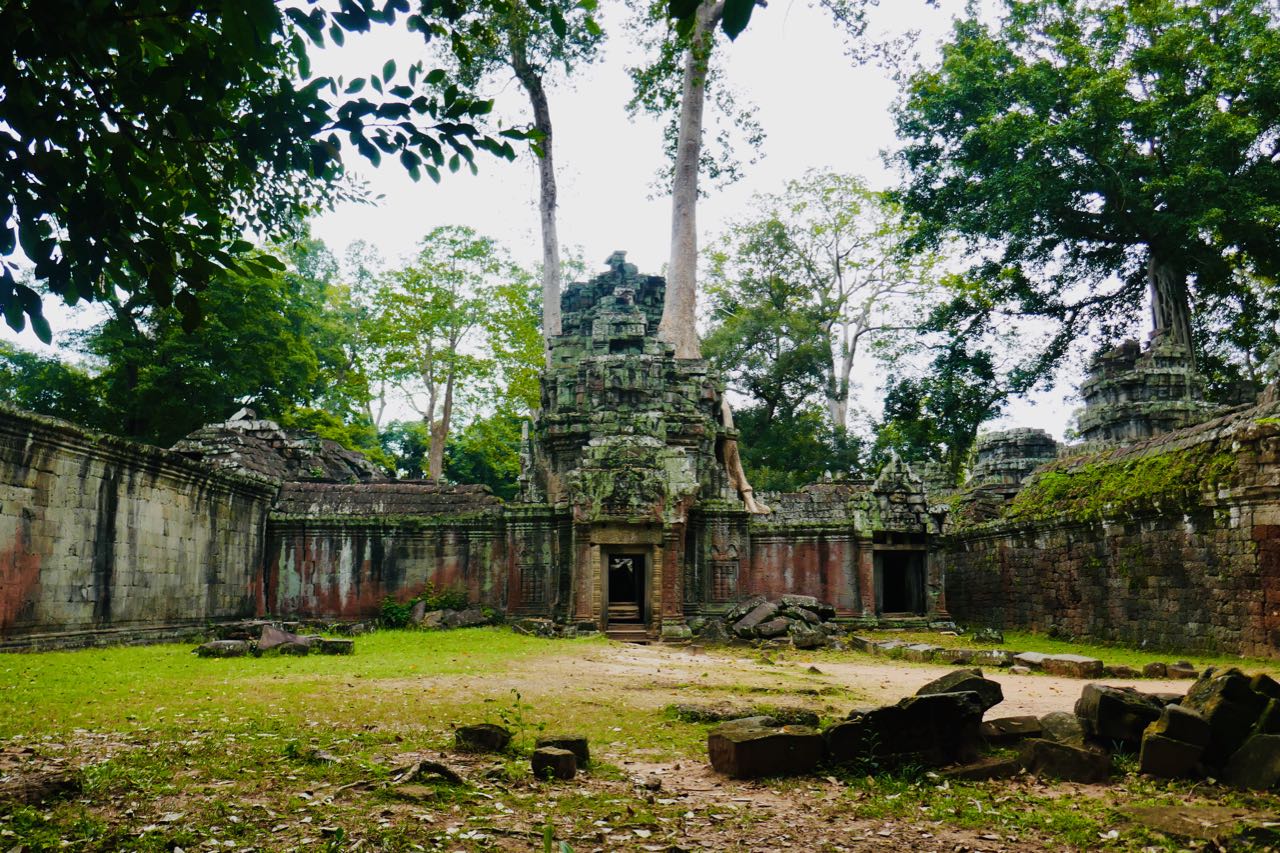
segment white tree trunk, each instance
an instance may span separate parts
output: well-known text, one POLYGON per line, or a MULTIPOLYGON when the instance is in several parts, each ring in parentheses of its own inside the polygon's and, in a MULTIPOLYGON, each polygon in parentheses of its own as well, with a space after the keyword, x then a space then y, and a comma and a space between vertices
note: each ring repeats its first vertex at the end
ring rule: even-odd
POLYGON ((677 146, 673 177, 671 247, 664 309, 658 332, 659 339, 674 345, 676 358, 693 359, 702 357, 696 329, 696 277, 697 255, 696 206, 698 194, 698 179, 707 74, 716 28, 723 13, 723 1, 703 0, 698 9, 689 47, 685 59, 677 146))
POLYGON ((1148 279, 1153 325, 1153 337, 1162 337, 1185 346, 1194 366, 1194 354, 1192 343, 1189 297, 1185 274, 1172 264, 1160 257, 1154 251, 1149 255, 1148 268, 1148 279))
POLYGON ((525 45, 519 38, 513 38, 511 45, 512 69, 528 94, 534 115, 534 127, 543 134, 539 144, 543 155, 538 159, 539 179, 539 206, 543 255, 542 286, 542 324, 544 341, 562 332, 560 306, 561 275, 556 214, 558 200, 553 155, 553 133, 548 101, 540 75, 528 62, 525 45))

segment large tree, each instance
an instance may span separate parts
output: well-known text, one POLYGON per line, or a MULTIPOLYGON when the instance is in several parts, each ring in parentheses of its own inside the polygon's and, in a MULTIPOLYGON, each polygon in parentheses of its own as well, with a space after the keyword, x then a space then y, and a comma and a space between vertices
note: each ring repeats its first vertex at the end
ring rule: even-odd
POLYGON ((897 206, 854 176, 812 170, 799 179, 790 181, 781 193, 756 196, 750 206, 753 213, 730 226, 709 254, 707 290, 712 295, 713 317, 724 312, 722 294, 737 290, 740 306, 734 312, 763 311, 765 316, 775 313, 774 299, 753 284, 764 275, 786 280, 791 293, 779 308, 815 324, 814 343, 822 354, 823 392, 831 430, 848 431, 851 392, 856 376, 863 376, 872 357, 872 342, 885 346, 909 333, 941 297, 939 258, 932 252, 911 252, 905 249, 914 227, 897 206))
POLYGON ((907 176, 898 198, 924 221, 920 242, 935 245, 957 234, 985 253, 981 293, 963 292, 951 316, 955 329, 982 329, 998 311, 1036 315, 1056 320, 1061 345, 1094 323, 1110 334, 1127 326, 1146 294, 1151 302, 1155 332, 1176 343, 1192 346, 1191 301, 1216 298, 1239 291, 1242 274, 1274 279, 1280 268, 1280 101, 1280 8, 1273 0, 1003 0, 1000 21, 989 25, 974 11, 957 22, 937 64, 912 76, 895 114, 903 145, 895 157, 907 176))
POLYGON ((344 159, 351 149, 376 164, 383 154, 396 155, 413 176, 473 164, 476 147, 512 159, 511 143, 479 126, 492 104, 464 91, 441 70, 400 69, 390 59, 372 74, 349 80, 311 75, 309 50, 379 24, 403 23, 462 51, 479 33, 458 27, 465 5, 430 0, 431 25, 404 0, 344 0, 333 9, 308 0, 17 0, 0 5, 0 309, 11 327, 21 330, 29 319, 36 334, 48 341, 50 332, 41 312, 41 287, 71 303, 145 291, 157 306, 175 305, 189 328, 200 320, 199 293, 224 269, 242 273, 273 266, 270 256, 249 253, 242 234, 278 235, 303 212, 360 190, 344 178, 344 159), (33 265, 36 287, 18 280, 23 257, 33 265))
MULTIPOLYGON (((696 212, 701 173, 731 181, 740 174, 732 134, 734 127, 753 149, 763 143, 763 131, 755 121, 752 107, 740 108, 731 91, 717 77, 713 54, 720 31, 733 40, 745 29, 756 7, 766 7, 766 0, 651 0, 647 8, 649 23, 670 22, 663 37, 656 40, 650 63, 631 70, 635 93, 629 108, 669 117, 667 140, 672 161, 671 184, 672 214, 666 297, 658 336, 675 347, 676 358, 693 359, 702 355, 696 327, 698 242, 696 212), (711 156, 703 144, 708 91, 719 93, 718 107, 728 122, 718 135, 719 156, 711 156)), ((855 45, 866 30, 866 9, 875 0, 816 0, 855 45)))
MULTIPOLYGON (((604 34, 591 14, 597 0, 542 0, 532 3, 503 0, 476 0, 454 25, 479 34, 462 50, 451 48, 444 51, 464 83, 474 86, 503 72, 515 75, 530 101, 535 139, 532 146, 538 159, 539 181, 539 209, 542 244, 542 331, 546 339, 561 333, 560 292, 562 278, 556 212, 558 196, 554 156, 554 132, 547 89, 549 78, 555 74, 570 75, 579 67, 594 60, 604 34)), ((453 13, 446 4, 424 4, 424 13, 430 23, 440 15, 448 22, 453 13)))

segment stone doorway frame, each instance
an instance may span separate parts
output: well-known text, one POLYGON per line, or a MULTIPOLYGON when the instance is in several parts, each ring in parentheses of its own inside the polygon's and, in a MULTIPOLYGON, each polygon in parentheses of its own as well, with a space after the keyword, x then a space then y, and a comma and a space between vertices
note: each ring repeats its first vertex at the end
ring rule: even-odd
POLYGON ((579 617, 596 622, 602 632, 608 625, 607 559, 610 554, 632 553, 643 556, 646 562, 641 614, 641 624, 651 631, 660 613, 663 565, 663 527, 657 524, 616 524, 603 523, 592 526, 589 536, 589 553, 587 563, 590 579, 591 599, 589 603, 589 613, 579 617))

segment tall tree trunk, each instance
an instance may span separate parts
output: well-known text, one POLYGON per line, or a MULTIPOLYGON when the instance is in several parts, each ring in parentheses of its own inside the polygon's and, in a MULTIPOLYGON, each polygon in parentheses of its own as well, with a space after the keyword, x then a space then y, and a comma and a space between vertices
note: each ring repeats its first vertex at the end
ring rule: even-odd
POLYGON ((1148 279, 1153 325, 1153 337, 1162 337, 1185 346, 1194 368, 1195 362, 1192 342, 1189 298, 1186 273, 1153 250, 1151 250, 1148 263, 1148 279))
POLYGON ((673 345, 676 358, 695 359, 701 356, 696 327, 696 275, 697 253, 696 211, 706 80, 716 27, 724 11, 723 1, 703 0, 698 8, 684 67, 677 148, 673 174, 671 247, 664 309, 658 332, 659 338, 673 345))
POLYGON ((454 381, 454 371, 451 366, 446 379, 440 417, 431 423, 431 442, 428 463, 428 478, 437 482, 441 480, 443 471, 443 455, 450 427, 454 381))
POLYGON ((561 273, 556 214, 558 200, 553 155, 553 134, 548 102, 540 74, 528 61, 525 40, 515 35, 511 40, 511 63, 516 76, 528 94, 534 116, 534 127, 543 135, 538 144, 542 152, 538 162, 539 176, 539 203, 543 256, 542 287, 542 324, 544 340, 549 344, 550 338, 562 332, 560 306, 561 273))

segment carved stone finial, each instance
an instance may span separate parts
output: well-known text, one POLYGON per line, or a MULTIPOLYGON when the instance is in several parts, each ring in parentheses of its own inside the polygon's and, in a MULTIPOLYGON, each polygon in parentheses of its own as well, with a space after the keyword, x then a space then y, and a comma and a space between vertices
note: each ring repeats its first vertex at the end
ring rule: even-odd
POLYGON ((638 266, 626 262, 626 251, 622 250, 617 250, 610 255, 605 261, 606 265, 610 267, 611 272, 625 276, 633 276, 638 274, 638 266))

